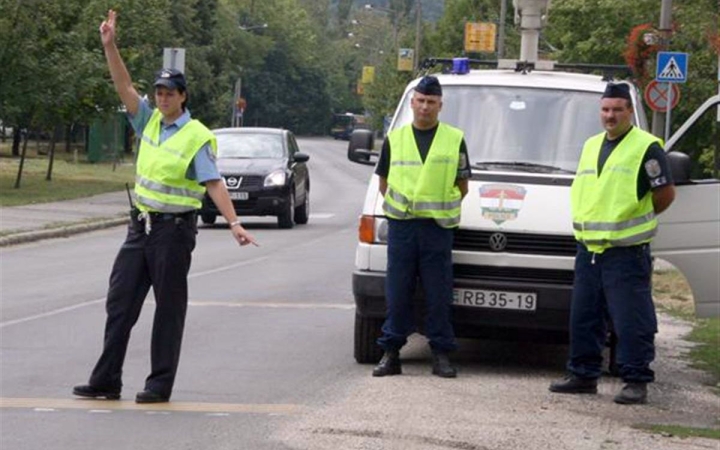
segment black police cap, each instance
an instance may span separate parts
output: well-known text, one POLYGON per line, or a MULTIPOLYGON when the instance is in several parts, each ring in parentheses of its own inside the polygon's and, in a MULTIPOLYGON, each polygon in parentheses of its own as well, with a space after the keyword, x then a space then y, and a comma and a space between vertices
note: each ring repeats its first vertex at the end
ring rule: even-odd
POLYGON ((429 95, 442 96, 442 89, 438 79, 434 76, 424 76, 419 82, 414 89, 416 91, 420 93, 425 95, 429 95))
POLYGON ((620 98, 628 100, 631 100, 629 85, 624 83, 608 83, 604 92, 601 98, 620 98))
POLYGON ((154 86, 163 86, 169 89, 176 89, 184 91, 186 90, 186 81, 183 73, 176 69, 163 69, 157 73, 155 83, 154 81, 154 86))

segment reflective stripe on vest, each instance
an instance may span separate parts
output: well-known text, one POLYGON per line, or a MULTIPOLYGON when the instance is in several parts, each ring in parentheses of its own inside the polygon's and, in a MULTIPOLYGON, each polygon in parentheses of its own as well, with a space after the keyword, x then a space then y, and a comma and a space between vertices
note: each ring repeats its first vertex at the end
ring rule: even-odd
POLYGON ((657 230, 657 221, 652 202, 652 193, 648 192, 642 199, 637 199, 637 189, 638 175, 647 149, 654 142, 662 143, 657 137, 634 127, 622 140, 611 153, 598 177, 597 172, 598 161, 605 134, 601 133, 588 139, 585 143, 571 191, 574 235, 581 242, 592 252, 601 253, 607 248, 629 246, 650 242, 657 230))
POLYGON ((138 156, 135 186, 136 206, 143 211, 154 211, 170 213, 178 213, 200 209, 206 188, 196 181, 187 179, 186 173, 196 154, 205 144, 210 143, 212 150, 216 151, 215 137, 206 127, 196 120, 189 121, 163 143, 159 145, 161 113, 156 108, 144 129, 138 156))
POLYGON ((390 170, 388 176, 388 186, 384 200, 383 209, 388 216, 395 219, 432 218, 442 227, 451 228, 459 225, 462 199, 456 181, 459 158, 459 150, 463 135, 462 131, 440 122, 424 164, 417 147, 411 125, 404 126, 390 133, 388 137, 390 141, 390 170))

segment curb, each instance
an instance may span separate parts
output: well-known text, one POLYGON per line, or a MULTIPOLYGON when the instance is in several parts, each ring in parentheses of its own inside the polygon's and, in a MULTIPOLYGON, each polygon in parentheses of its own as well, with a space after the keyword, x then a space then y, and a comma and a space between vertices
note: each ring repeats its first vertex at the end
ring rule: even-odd
POLYGON ((96 221, 86 223, 61 225, 55 228, 25 231, 5 236, 0 238, 0 247, 4 247, 53 238, 67 237, 78 234, 117 226, 128 223, 128 215, 124 214, 116 218, 96 221))

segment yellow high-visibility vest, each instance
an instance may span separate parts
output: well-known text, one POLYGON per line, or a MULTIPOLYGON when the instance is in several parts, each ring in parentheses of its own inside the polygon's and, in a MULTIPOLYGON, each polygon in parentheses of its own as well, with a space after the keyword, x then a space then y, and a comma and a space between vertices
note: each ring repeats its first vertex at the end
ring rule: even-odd
POLYGON ((216 140, 213 133, 197 120, 191 120, 161 144, 159 143, 161 114, 156 108, 143 131, 136 170, 136 180, 134 189, 137 208, 143 211, 153 211, 169 213, 180 213, 200 209, 206 188, 196 181, 187 179, 186 173, 196 154, 205 144, 210 143, 213 153, 217 151, 216 140))
POLYGON ((388 217, 396 219, 431 218, 444 228, 458 227, 460 220, 462 195, 456 183, 459 160, 459 151, 463 136, 463 131, 440 122, 424 163, 421 158, 414 136, 412 126, 408 125, 392 131, 388 136, 391 151, 390 158, 390 168, 387 180, 388 187, 384 199, 383 208, 388 217))
POLYGON ((638 176, 646 151, 651 144, 656 142, 662 145, 662 140, 634 126, 612 152, 605 163, 599 177, 597 172, 598 160, 605 133, 601 133, 588 139, 584 146, 576 175, 571 188, 571 200, 574 234, 577 240, 582 243, 592 252, 601 253, 608 248, 630 246, 650 242, 657 229, 657 223, 650 190, 642 199, 637 199, 637 188, 638 176))

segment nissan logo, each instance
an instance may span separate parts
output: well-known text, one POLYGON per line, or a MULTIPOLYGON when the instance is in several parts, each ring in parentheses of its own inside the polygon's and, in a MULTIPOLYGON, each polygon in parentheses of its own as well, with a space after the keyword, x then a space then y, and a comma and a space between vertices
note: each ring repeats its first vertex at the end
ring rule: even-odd
POLYGON ((491 250, 497 252, 505 250, 507 246, 507 238, 505 234, 501 233, 493 233, 489 238, 489 245, 491 250))
POLYGON ((242 177, 236 177, 232 176, 230 177, 226 177, 226 183, 227 187, 231 188, 235 188, 239 187, 242 181, 242 177))

